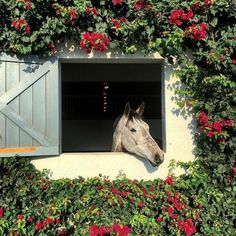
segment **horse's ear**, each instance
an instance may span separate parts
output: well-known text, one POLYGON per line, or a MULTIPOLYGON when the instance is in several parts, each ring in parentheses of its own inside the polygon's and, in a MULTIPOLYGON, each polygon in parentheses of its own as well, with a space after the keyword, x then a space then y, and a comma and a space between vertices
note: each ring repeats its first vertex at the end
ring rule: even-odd
POLYGON ((128 116, 130 112, 130 106, 129 101, 125 106, 124 112, 123 115, 128 116))
POLYGON ((143 113, 145 108, 145 104, 146 103, 142 102, 138 109, 137 108, 136 113, 140 116, 142 116, 143 113))

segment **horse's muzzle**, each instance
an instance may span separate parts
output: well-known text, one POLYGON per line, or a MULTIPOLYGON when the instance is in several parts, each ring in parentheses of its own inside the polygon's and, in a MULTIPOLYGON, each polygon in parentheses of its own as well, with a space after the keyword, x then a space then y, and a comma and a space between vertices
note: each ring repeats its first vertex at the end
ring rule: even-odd
POLYGON ((155 161, 157 165, 159 165, 163 163, 164 159, 164 154, 162 154, 156 153, 155 156, 155 161))

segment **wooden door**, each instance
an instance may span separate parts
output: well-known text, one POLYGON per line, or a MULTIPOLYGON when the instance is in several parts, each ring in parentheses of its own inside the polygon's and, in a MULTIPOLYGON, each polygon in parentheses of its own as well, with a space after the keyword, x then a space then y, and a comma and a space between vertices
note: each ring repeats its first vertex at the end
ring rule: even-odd
POLYGON ((15 156, 15 155, 24 156, 36 156, 59 155, 59 104, 58 69, 57 62, 52 62, 48 61, 44 62, 32 62, 32 59, 26 62, 6 56, 4 57, 0 57, 0 157, 15 156))

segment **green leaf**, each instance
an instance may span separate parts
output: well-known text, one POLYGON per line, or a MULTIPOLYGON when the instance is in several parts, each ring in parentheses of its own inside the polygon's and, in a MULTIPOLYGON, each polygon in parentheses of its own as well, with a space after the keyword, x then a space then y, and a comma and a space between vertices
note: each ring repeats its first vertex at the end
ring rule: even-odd
POLYGON ((214 17, 212 21, 210 23, 211 26, 214 27, 218 24, 218 18, 216 17, 214 17))

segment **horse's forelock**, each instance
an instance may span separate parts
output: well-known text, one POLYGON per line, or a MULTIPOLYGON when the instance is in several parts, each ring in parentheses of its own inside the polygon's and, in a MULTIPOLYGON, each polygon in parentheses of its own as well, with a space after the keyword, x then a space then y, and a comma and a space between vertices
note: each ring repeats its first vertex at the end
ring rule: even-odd
MULTIPOLYGON (((131 121, 133 122, 134 120, 141 121, 144 119, 139 115, 138 114, 136 111, 131 109, 129 113, 128 119, 125 125, 126 126, 130 120, 131 121)), ((121 115, 117 117, 113 125, 113 130, 115 130, 119 122, 123 115, 121 115)))

